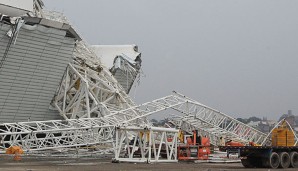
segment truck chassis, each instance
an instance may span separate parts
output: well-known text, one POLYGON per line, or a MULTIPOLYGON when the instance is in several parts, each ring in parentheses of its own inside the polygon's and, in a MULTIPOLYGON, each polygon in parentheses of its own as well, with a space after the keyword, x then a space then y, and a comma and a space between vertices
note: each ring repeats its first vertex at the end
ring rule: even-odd
POLYGON ((221 147, 222 150, 226 150, 227 152, 227 156, 232 153, 238 153, 238 156, 241 160, 243 166, 247 168, 287 168, 289 167, 298 168, 298 146, 287 147, 279 146, 273 147, 275 146, 224 146, 226 147, 221 147))

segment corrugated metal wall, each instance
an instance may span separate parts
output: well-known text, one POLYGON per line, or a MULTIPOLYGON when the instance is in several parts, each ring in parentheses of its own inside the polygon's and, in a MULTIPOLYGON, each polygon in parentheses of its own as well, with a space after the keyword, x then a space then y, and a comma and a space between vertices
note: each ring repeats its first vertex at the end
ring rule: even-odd
MULTIPOLYGON (((57 111, 49 110, 50 103, 55 94, 67 66, 72 56, 75 43, 75 39, 66 37, 66 31, 45 27, 41 25, 36 25, 32 26, 28 25, 24 25, 21 29, 17 38, 16 43, 11 45, 8 55, 0 71, 0 123, 7 122, 29 121, 41 120, 62 119, 57 111)), ((9 40, 9 37, 5 35, 10 28, 10 26, 5 24, 0 24, 0 60, 2 59, 9 40)))
POLYGON ((137 73, 129 72, 122 69, 116 69, 116 72, 115 70, 114 76, 116 79, 124 89, 128 95, 128 93, 129 93, 132 86, 134 82, 137 75, 137 73))

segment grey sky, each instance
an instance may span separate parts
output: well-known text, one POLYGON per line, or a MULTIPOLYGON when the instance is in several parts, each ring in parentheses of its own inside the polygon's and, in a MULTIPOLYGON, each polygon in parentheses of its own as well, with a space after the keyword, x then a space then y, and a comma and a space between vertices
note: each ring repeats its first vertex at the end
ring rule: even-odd
MULTIPOLYGON (((180 92, 202 103, 217 109, 234 117, 265 116, 272 119, 277 119, 282 113, 286 113, 288 109, 292 109, 294 114, 298 114, 298 57, 298 1, 294 0, 171 0, 86 0, 82 1, 72 0, 44 0, 47 8, 63 12, 77 29, 90 44, 137 44, 142 53, 143 67, 146 77, 142 78, 140 86, 136 90, 136 102, 141 103, 168 95, 173 90, 180 92)), ((134 91, 130 94, 134 97, 134 91)))

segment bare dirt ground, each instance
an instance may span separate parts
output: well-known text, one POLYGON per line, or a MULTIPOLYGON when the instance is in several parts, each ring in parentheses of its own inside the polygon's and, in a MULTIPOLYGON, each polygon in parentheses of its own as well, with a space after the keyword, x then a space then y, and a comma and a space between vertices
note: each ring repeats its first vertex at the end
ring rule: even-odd
MULTIPOLYGON (((28 158, 24 157, 21 161, 13 161, 12 158, 0 156, 0 171, 168 171, 166 170, 173 171, 227 171, 250 170, 259 171, 269 170, 273 169, 245 169, 240 163, 196 163, 190 162, 168 163, 157 163, 149 164, 137 163, 139 164, 131 163, 111 163, 111 158, 64 158, 66 157, 61 158, 57 157, 58 158, 49 157, 51 158, 43 157, 32 157, 28 158)), ((281 170, 286 171, 291 170, 293 171, 298 169, 296 169, 290 168, 292 169, 274 169, 275 170, 281 170)))

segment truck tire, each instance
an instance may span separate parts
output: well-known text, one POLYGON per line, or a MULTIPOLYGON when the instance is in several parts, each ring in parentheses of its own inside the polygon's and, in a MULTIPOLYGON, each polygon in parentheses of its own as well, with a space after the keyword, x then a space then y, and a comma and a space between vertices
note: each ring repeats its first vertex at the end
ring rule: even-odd
POLYGON ((278 154, 276 152, 272 152, 270 155, 268 161, 269 159, 268 166, 275 169, 278 168, 280 162, 280 158, 278 154))
POLYGON ((254 168, 254 166, 252 162, 249 158, 245 159, 241 159, 241 161, 242 165, 246 168, 254 168))
POLYGON ((291 152, 290 155, 290 166, 294 168, 298 168, 298 153, 296 152, 291 152))
POLYGON ((282 168, 288 168, 289 167, 291 163, 289 154, 286 152, 281 152, 280 154, 279 152, 280 162, 279 167, 282 168))

